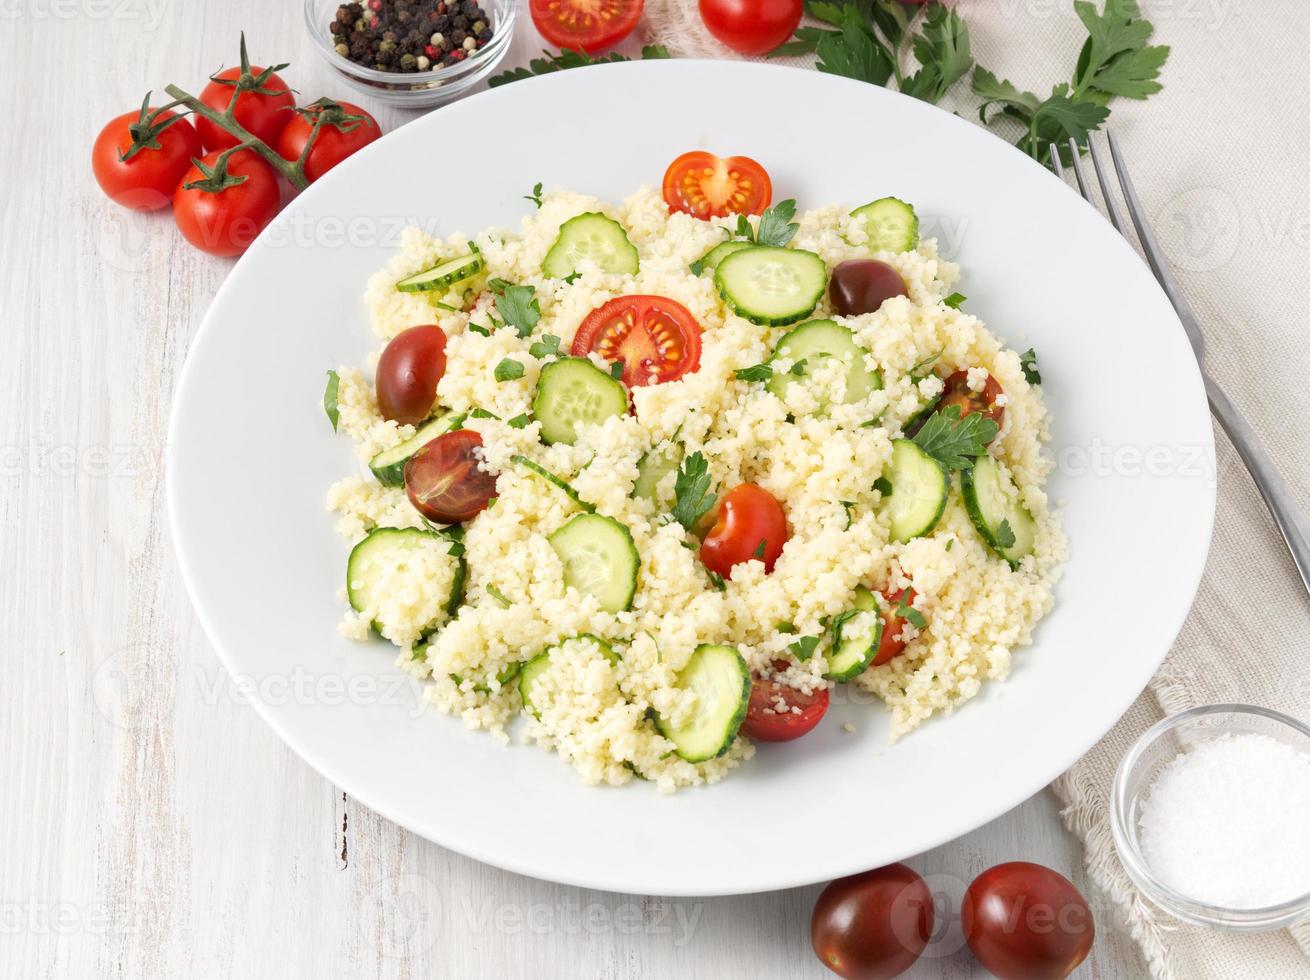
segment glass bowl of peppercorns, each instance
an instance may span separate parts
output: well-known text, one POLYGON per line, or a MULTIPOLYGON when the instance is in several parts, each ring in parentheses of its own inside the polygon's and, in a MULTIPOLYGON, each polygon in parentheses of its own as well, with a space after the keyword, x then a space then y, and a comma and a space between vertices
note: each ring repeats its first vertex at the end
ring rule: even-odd
POLYGON ((416 108, 435 106, 457 98, 492 71, 508 50, 515 12, 515 0, 365 0, 343 3, 338 0, 304 0, 305 23, 317 51, 355 88, 391 104, 416 108))

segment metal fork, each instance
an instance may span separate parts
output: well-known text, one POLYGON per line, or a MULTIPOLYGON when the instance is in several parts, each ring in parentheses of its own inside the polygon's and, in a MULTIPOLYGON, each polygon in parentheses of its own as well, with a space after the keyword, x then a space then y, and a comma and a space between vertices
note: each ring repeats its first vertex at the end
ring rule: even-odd
MULTIPOLYGON (((1204 367, 1204 339, 1197 321, 1168 270, 1154 234, 1146 219, 1113 134, 1107 132, 1106 136, 1114 173, 1122 190, 1124 202, 1151 270, 1179 316, 1198 361, 1211 410, 1246 465, 1289 549, 1306 589, 1310 592, 1310 522, 1298 508, 1288 486, 1254 432, 1204 367)), ((1132 244, 1132 240, 1119 217, 1103 162, 1094 140, 1089 137, 1088 150, 1110 223, 1132 244)), ((1083 199, 1096 208, 1077 145, 1071 139, 1068 144, 1076 182, 1083 199)), ((1053 171, 1063 179, 1064 171, 1058 147, 1052 143, 1050 153, 1053 171)))

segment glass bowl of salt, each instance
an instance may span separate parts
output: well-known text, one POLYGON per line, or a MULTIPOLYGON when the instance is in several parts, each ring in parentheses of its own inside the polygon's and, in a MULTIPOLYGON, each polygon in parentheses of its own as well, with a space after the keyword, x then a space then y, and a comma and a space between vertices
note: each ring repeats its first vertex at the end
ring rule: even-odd
POLYGON ((1166 718, 1143 733, 1121 761, 1113 784, 1110 805, 1111 828, 1118 855, 1131 878, 1149 899, 1178 920, 1230 931, 1256 932, 1283 928, 1310 917, 1310 727, 1282 713, 1255 706, 1220 704, 1193 708, 1166 718))

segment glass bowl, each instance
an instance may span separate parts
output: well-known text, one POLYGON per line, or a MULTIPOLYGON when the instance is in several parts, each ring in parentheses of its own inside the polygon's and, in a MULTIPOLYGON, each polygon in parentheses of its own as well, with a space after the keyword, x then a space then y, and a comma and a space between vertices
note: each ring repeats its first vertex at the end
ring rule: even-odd
POLYGON ((1154 876, 1141 850, 1139 839, 1139 820, 1141 804, 1161 770, 1180 753, 1223 735, 1264 734, 1310 755, 1310 727, 1279 712, 1255 706, 1232 704, 1216 704, 1189 709, 1164 719, 1143 733, 1120 762, 1113 785, 1110 803, 1111 830, 1118 855, 1132 880, 1149 899, 1170 915, 1182 921, 1228 931, 1255 932, 1284 928, 1310 915, 1310 891, 1278 905, 1259 908, 1226 908, 1199 901, 1177 892, 1154 876))
POLYGON ((342 0, 304 0, 305 26, 315 49, 353 88, 389 104, 411 108, 427 108, 443 104, 460 96, 491 72, 507 53, 511 42, 516 7, 515 0, 480 0, 479 4, 490 18, 493 35, 490 41, 472 55, 454 65, 425 71, 408 73, 381 71, 358 64, 337 53, 328 26, 335 16, 342 0))

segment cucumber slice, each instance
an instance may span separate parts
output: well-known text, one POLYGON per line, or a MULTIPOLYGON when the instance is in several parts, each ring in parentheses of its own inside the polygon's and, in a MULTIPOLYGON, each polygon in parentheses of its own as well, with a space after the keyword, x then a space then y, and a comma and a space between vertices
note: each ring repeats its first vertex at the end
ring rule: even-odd
POLYGON ((407 461, 419 448, 441 435, 460 427, 467 416, 463 413, 450 411, 420 424, 414 435, 396 446, 379 452, 370 460, 369 468, 381 484, 388 486, 402 486, 404 482, 404 472, 407 461))
POLYGON ((753 246, 734 252, 721 260, 715 272, 715 285, 726 304, 736 313, 756 324, 770 326, 783 326, 799 321, 813 311, 823 294, 827 284, 827 268, 822 258, 811 252, 790 248, 753 246))
POLYGON ((725 753, 740 728, 749 704, 752 683, 749 670, 743 658, 733 646, 701 644, 677 676, 676 688, 695 692, 696 697, 695 710, 680 726, 671 725, 662 716, 656 715, 656 724, 662 735, 674 744, 676 753, 680 758, 693 763, 709 760, 725 753))
POLYGON ((947 470, 911 440, 899 439, 893 441, 891 463, 883 475, 890 483, 892 490, 890 498, 884 498, 884 505, 890 513, 892 541, 903 542, 928 533, 935 527, 945 509, 950 482, 947 470))
MULTIPOLYGON (((523 667, 519 673, 518 687, 524 707, 533 717, 540 718, 539 710, 532 700, 532 692, 538 678, 549 666, 552 647, 531 658, 523 667)), ((583 634, 572 639, 591 641, 612 663, 618 663, 620 657, 607 642, 591 634, 583 634)))
MULTIPOLYGON (((462 600, 467 568, 464 558, 450 553, 450 538, 436 532, 421 529, 380 527, 373 530, 351 550, 347 565, 347 594, 350 605, 358 613, 375 607, 381 597, 390 571, 420 557, 425 558, 435 542, 445 545, 444 558, 454 565, 450 595, 440 614, 423 626, 421 633, 428 634, 444 624, 455 612, 462 600)), ((374 631, 388 637, 396 633, 391 627, 395 625, 384 620, 374 620, 371 625, 374 631)))
POLYGON ((636 587, 639 558, 629 529, 614 519, 600 515, 583 513, 574 517, 549 537, 549 541, 564 565, 564 581, 566 586, 597 597, 604 612, 615 613, 629 609, 636 587))
POLYGON ((744 249, 753 247, 751 242, 740 240, 721 242, 712 248, 700 259, 692 264, 691 271, 698 276, 706 270, 714 271, 727 256, 744 249))
POLYGON ((824 674, 825 678, 840 682, 850 681, 867 669, 875 657, 881 640, 883 621, 878 613, 878 603, 872 592, 862 586, 857 586, 852 604, 853 608, 834 622, 832 652, 828 658, 828 672, 824 674))
POLYGON ((1002 472, 1000 465, 989 454, 978 457, 973 467, 961 471, 961 489, 967 512, 980 535, 991 548, 1016 568, 1021 559, 1032 552, 1035 544, 1035 523, 1031 515, 1020 503, 1017 489, 1010 478, 1002 472), (1008 536, 1002 528, 1003 523, 1009 530, 1008 536), (1003 546, 1002 540, 1010 542, 1003 546))
MULTIPOLYGON (((866 351, 856 343, 851 331, 830 319, 808 321, 783 336, 777 344, 773 358, 785 357, 797 362, 804 359, 809 368, 817 367, 821 360, 827 358, 841 358, 847 361, 845 393, 839 404, 849 404, 866 398, 871 392, 883 388, 881 372, 868 370, 865 365, 866 351)), ((766 386, 775 395, 782 398, 790 384, 804 381, 804 375, 798 376, 788 371, 774 371, 766 386)), ((832 403, 823 391, 815 391, 821 405, 820 412, 832 403)))
POLYGON ((533 460, 521 455, 513 455, 512 461, 544 479, 549 483, 562 491, 573 501, 589 513, 594 513, 595 507, 583 499, 575 488, 570 484, 533 460))
POLYGON ((432 267, 398 281, 395 288, 402 292, 423 292, 444 289, 464 280, 472 278, 483 269, 483 260, 474 246, 470 253, 446 260, 432 267))
POLYGON ((627 414, 628 408, 628 395, 622 384, 585 358, 575 357, 562 357, 545 365, 540 371, 533 407, 533 415, 541 424, 541 437, 546 444, 560 443, 573 444, 576 439, 576 423, 600 423, 610 416, 627 414))
POLYGON ((632 496, 650 501, 658 506, 657 490, 660 483, 668 473, 675 471, 680 464, 683 455, 679 446, 672 442, 665 442, 645 453, 638 462, 638 476, 634 483, 632 496))
POLYGON ((867 246, 871 251, 905 252, 916 248, 919 240, 919 222, 912 206, 894 197, 885 197, 851 211, 851 216, 860 220, 868 237, 867 246))
POLYGON ((542 267, 543 275, 549 278, 564 278, 578 271, 581 263, 588 260, 605 273, 636 275, 639 268, 638 254, 621 225, 616 221, 600 213, 591 212, 578 215, 561 224, 557 238, 545 257, 542 267))

